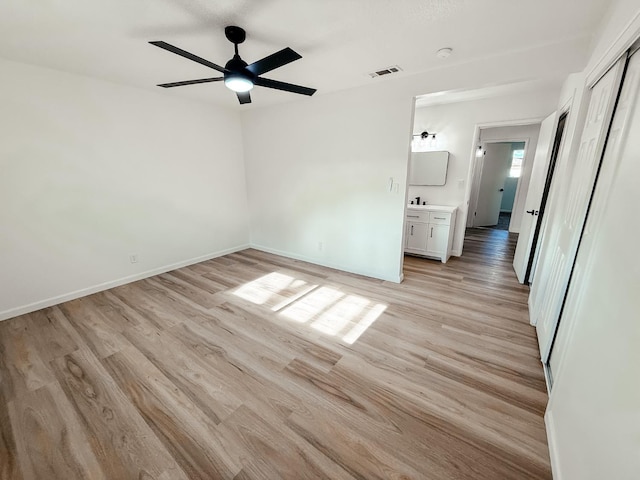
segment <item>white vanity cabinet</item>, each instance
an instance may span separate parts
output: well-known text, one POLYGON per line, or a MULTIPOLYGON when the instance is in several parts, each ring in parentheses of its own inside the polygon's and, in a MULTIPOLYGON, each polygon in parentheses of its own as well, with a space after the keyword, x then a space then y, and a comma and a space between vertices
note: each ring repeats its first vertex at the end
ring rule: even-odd
POLYGON ((456 213, 456 207, 428 205, 411 205, 407 207, 406 222, 405 245, 405 253, 440 259, 444 264, 450 257, 452 247, 456 213))

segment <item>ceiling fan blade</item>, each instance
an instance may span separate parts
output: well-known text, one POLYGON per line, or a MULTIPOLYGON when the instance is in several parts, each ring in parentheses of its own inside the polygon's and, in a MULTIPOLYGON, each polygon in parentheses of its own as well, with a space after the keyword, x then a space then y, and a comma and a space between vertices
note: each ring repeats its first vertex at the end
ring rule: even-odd
POLYGON ((311 96, 318 90, 306 87, 273 80, 259 77, 255 79, 254 84, 257 85, 269 88, 277 89, 289 92, 311 96))
POLYGON ((252 73, 257 76, 302 58, 299 54, 290 48, 288 47, 279 51, 251 64, 246 67, 252 73))
POLYGON ((213 78, 209 78, 193 80, 176 82, 169 83, 159 84, 157 86, 165 88, 175 87, 180 86, 196 84, 215 82, 224 80, 224 77, 217 77, 213 78))
POLYGON ((149 43, 163 49, 206 66, 223 73, 225 72, 225 68, 211 62, 188 52, 163 41, 151 41, 149 43))
POLYGON ((240 104, 242 104, 251 103, 251 99, 249 90, 246 92, 236 92, 240 104))

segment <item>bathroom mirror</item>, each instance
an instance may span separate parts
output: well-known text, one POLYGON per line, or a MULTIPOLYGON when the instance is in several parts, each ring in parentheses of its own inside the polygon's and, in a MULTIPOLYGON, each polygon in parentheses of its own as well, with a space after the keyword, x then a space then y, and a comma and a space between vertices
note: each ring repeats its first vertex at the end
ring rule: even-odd
POLYGON ((449 151, 433 151, 431 152, 413 152, 411 155, 409 181, 409 185, 434 186, 440 186, 445 185, 446 179, 449 156, 449 151))

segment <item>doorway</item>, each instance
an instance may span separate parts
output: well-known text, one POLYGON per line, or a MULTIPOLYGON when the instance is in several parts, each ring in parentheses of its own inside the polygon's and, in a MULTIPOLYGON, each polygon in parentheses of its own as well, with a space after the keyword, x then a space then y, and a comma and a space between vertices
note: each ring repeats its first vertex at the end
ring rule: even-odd
POLYGON ((541 124, 539 120, 524 123, 477 125, 475 136, 477 142, 473 148, 471 163, 469 170, 467 196, 468 213, 465 228, 491 228, 496 229, 507 228, 510 234, 519 234, 523 219, 525 202, 527 197, 541 124), (494 169, 500 171, 500 178, 494 178, 493 182, 487 182, 487 167, 491 171, 491 158, 494 154, 503 156, 502 163, 503 167, 494 169), (482 189, 491 190, 491 194, 496 196, 492 202, 492 218, 488 222, 483 213, 482 189), (481 188, 481 181, 486 185, 481 188))
POLYGON ((472 220, 472 227, 487 227, 502 230, 509 230, 518 184, 522 171, 526 142, 489 142, 482 145, 482 150, 478 156, 477 169, 479 173, 475 198, 475 207, 472 220))

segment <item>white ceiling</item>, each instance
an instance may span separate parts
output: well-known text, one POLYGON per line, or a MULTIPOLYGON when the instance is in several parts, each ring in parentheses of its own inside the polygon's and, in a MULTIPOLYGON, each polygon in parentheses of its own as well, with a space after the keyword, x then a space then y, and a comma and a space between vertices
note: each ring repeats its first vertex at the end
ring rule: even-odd
MULTIPOLYGON (((218 83, 164 89, 154 86, 158 83, 218 76, 217 72, 148 44, 152 40, 163 40, 221 65, 232 56, 233 47, 224 36, 224 26, 234 24, 247 29, 247 41, 240 46, 240 55, 249 63, 288 46, 302 55, 302 59, 264 75, 270 78, 317 88, 316 95, 375 82, 389 81, 387 77, 371 79, 367 73, 392 65, 400 65, 404 71, 393 76, 415 74, 452 63, 467 62, 505 53, 582 37, 588 43, 609 4, 607 0, 28 0, 3 0, 0 4, 0 57, 7 59, 99 78, 110 81, 235 108, 252 108, 238 105, 234 94, 218 83), (436 57, 434 52, 443 47, 454 48, 453 56, 444 60, 436 57)), ((293 94, 257 87, 252 91, 253 107, 305 98, 293 94)))

